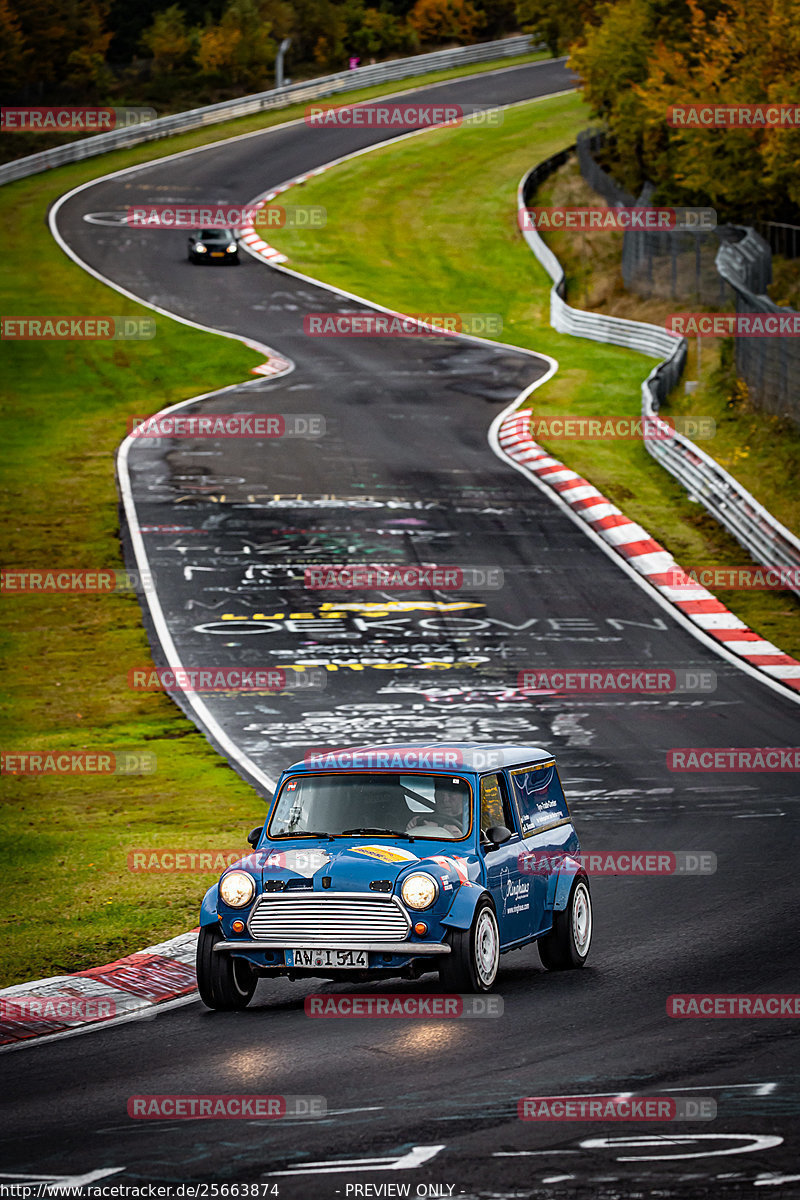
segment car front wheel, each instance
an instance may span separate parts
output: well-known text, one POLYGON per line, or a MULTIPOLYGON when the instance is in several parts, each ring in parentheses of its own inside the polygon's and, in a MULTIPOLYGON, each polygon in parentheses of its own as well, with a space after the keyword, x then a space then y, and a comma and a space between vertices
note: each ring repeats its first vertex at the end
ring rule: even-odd
POLYGON ((567 906, 563 911, 556 913, 552 930, 538 941, 539 954, 544 967, 549 970, 560 970, 580 968, 585 964, 591 945, 593 923, 591 898, 586 878, 578 877, 573 884, 567 906))
POLYGON ((214 948, 219 941, 223 940, 223 935, 217 926, 208 925, 201 927, 198 939, 196 962, 196 969, 198 989, 202 1001, 207 1007, 222 1011, 246 1008, 254 993, 257 983, 257 974, 247 962, 228 953, 215 953, 214 948))
POLYGON ((471 926, 468 930, 454 929, 449 932, 448 941, 451 947, 451 953, 443 959, 439 971, 440 982, 443 988, 452 992, 489 992, 494 985, 499 965, 499 928, 492 903, 485 896, 477 905, 471 926))

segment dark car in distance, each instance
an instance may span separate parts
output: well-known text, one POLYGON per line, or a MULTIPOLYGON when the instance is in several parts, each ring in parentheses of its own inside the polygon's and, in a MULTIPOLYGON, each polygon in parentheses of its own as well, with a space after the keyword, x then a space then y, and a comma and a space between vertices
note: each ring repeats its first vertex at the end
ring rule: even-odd
POLYGON ((188 239, 188 259, 194 263, 215 261, 239 263, 239 245, 230 229, 202 229, 191 232, 188 239))

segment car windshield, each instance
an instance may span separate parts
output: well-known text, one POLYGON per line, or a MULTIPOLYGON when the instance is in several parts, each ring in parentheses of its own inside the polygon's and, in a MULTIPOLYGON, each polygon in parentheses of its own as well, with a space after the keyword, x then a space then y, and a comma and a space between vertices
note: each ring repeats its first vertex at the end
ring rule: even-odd
POLYGON ((470 830, 471 788, 465 780, 445 775, 378 773, 332 773, 300 776, 287 779, 279 792, 268 830, 269 837, 303 836, 399 836, 409 839, 461 840, 470 830))
POLYGON ((200 230, 197 236, 202 241, 215 242, 224 241, 222 242, 232 241, 233 237, 229 229, 209 229, 207 230, 200 230))

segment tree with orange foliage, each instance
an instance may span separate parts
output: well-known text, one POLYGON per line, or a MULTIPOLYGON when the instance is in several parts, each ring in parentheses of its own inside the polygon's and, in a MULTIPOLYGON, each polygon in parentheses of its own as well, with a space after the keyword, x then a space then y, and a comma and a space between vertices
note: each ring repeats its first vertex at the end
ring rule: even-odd
POLYGON ((407 17, 408 24, 414 29, 423 45, 452 41, 464 44, 474 41, 483 24, 483 14, 476 9, 469 0, 417 0, 407 17))

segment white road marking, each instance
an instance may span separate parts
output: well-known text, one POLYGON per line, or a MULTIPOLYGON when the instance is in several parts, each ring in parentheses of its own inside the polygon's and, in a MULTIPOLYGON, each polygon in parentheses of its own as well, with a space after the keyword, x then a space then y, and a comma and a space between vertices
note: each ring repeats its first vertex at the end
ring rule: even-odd
POLYGON ((493 1152, 492 1157, 513 1157, 532 1156, 556 1154, 564 1155, 569 1154, 577 1154, 578 1150, 547 1149, 549 1150, 536 1150, 532 1151, 526 1150, 521 1151, 499 1152, 493 1152))
POLYGON ((702 1141, 735 1141, 746 1143, 724 1149, 708 1149, 689 1153, 622 1156, 617 1157, 618 1162, 639 1162, 662 1161, 677 1159, 692 1159, 737 1154, 769 1149, 782 1144, 785 1139, 776 1135, 734 1134, 696 1134, 692 1135, 672 1135, 654 1136, 642 1135, 626 1137, 601 1137, 587 1139, 580 1143, 581 1149, 611 1149, 658 1148, 664 1146, 690 1146, 702 1141))
POLYGON ((269 1172, 268 1176, 295 1176, 309 1174, 320 1174, 362 1171, 413 1169, 430 1160, 446 1147, 443 1144, 433 1146, 416 1146, 401 1157, 384 1157, 314 1162, 298 1165, 293 1168, 281 1171, 269 1172))
POLYGON ((800 1174, 791 1175, 761 1174, 753 1182, 754 1186, 779 1186, 785 1183, 800 1181, 800 1174))
POLYGON ((98 1169, 84 1174, 71 1176, 63 1175, 27 1174, 0 1172, 0 1179, 10 1179, 27 1181, 33 1184, 37 1183, 54 1185, 56 1189, 60 1187, 74 1187, 89 1184, 98 1180, 124 1171, 127 1168, 123 1167, 98 1169))
POLYGON ((701 1091, 728 1090, 752 1088, 754 1096, 763 1096, 770 1095, 779 1085, 775 1082, 761 1083, 725 1084, 696 1085, 673 1087, 669 1088, 670 1093, 680 1091, 701 1091))

